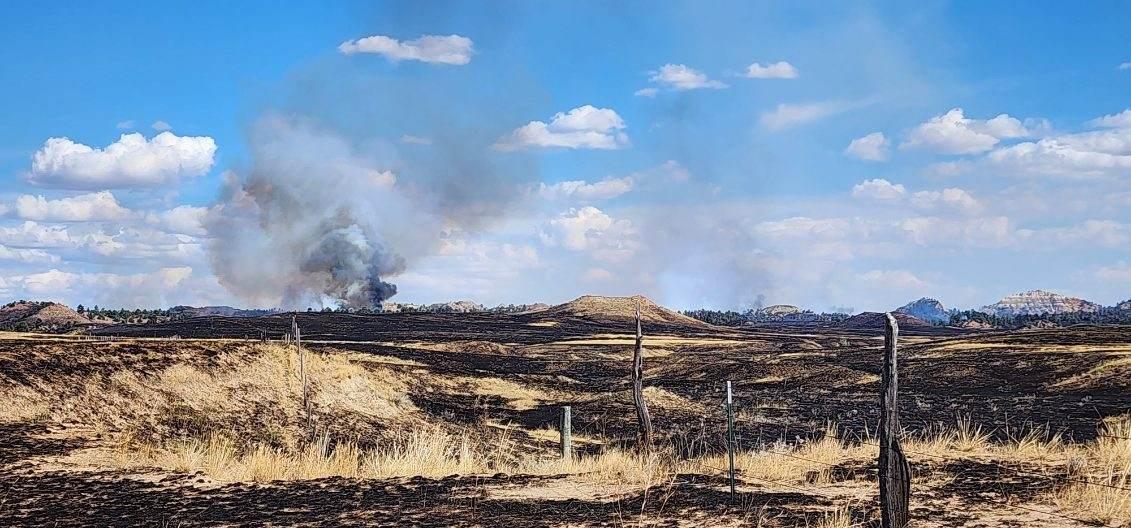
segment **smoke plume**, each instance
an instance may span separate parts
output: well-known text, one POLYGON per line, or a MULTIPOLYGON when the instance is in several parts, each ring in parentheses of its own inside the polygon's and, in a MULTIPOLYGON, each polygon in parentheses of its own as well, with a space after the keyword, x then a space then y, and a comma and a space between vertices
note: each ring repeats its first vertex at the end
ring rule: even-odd
POLYGON ((255 305, 299 309, 309 306, 342 306, 350 308, 375 308, 398 292, 389 279, 405 271, 411 262, 434 251, 445 236, 481 226, 504 211, 509 179, 490 163, 466 153, 477 150, 458 146, 456 156, 442 143, 431 146, 428 163, 407 163, 390 142, 350 141, 343 132, 303 117, 266 114, 252 126, 249 138, 251 165, 245 170, 229 171, 219 199, 210 209, 205 222, 209 235, 209 251, 214 271, 224 288, 255 305))

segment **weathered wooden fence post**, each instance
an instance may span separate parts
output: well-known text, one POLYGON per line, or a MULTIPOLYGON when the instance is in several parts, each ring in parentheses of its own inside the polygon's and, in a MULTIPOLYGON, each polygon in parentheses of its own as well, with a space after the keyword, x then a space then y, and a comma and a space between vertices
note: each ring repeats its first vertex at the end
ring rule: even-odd
POLYGON ((567 460, 572 460, 572 446, 571 423, 571 406, 564 406, 561 408, 560 425, 560 444, 561 458, 567 460))
POLYGON ((642 378, 643 374, 643 353, 641 319, 639 305, 637 305, 635 313, 636 331, 632 375, 633 388, 632 392, 640 431, 640 442, 647 451, 652 448, 652 423, 643 392, 642 378))
POLYGON ((313 440, 312 419, 308 393, 308 384, 305 366, 305 353, 301 343, 301 334, 297 322, 296 316, 292 314, 292 331, 294 338, 294 342, 299 356, 300 376, 302 388, 302 400, 305 417, 306 427, 306 436, 308 442, 313 440))
POLYGON ((880 445, 878 465, 878 476, 882 519, 881 524, 882 528, 905 528, 909 522, 910 470, 908 462, 902 450, 898 437, 900 430, 898 410, 897 342, 898 334, 898 324, 892 313, 886 313, 886 317, 883 365, 881 379, 881 413, 879 429, 879 439, 880 445))
POLYGON ((732 391, 732 383, 729 379, 726 383, 726 402, 727 424, 727 447, 729 463, 729 475, 730 491, 732 500, 736 492, 735 477, 735 466, 734 457, 736 448, 735 443, 734 418, 732 391))

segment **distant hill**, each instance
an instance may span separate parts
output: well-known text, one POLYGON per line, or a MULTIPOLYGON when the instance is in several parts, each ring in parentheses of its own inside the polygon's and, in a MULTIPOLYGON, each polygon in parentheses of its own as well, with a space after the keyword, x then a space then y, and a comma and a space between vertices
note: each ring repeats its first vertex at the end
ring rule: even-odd
POLYGON ((228 306, 214 306, 196 307, 179 305, 169 309, 169 316, 173 318, 182 318, 208 316, 241 317, 257 317, 276 313, 276 310, 262 309, 240 309, 228 306))
POLYGON ((538 313, 539 316, 552 317, 574 317, 598 321, 609 320, 634 320, 635 310, 639 307, 642 320, 648 322, 682 326, 691 326, 705 328, 711 328, 709 324, 661 306, 643 296, 617 297, 586 295, 569 302, 551 307, 538 313))
POLYGON ((925 297, 909 303, 895 310, 895 312, 909 315, 930 323, 944 323, 948 321, 950 315, 939 300, 925 297))
POLYGON ((1069 297, 1042 290, 1033 290, 1006 296, 996 303, 983 307, 980 311, 999 316, 1006 316, 1081 313, 1095 313, 1103 309, 1101 305, 1078 298, 1069 297))
POLYGON ((1127 300, 1117 304, 1116 307, 1117 309, 1127 311, 1131 311, 1131 299, 1127 300))
POLYGON ((52 302, 17 301, 0 307, 0 330, 15 331, 50 332, 65 332, 88 326, 94 326, 94 322, 64 305, 52 302))
POLYGON ((545 303, 537 303, 522 305, 523 309, 513 313, 524 314, 528 314, 542 312, 552 307, 545 303))
MULTIPOLYGON (((885 329, 886 318, 884 313, 874 312, 863 312, 842 321, 835 326, 851 330, 867 330, 872 331, 885 329)), ((900 329, 928 328, 933 328, 934 325, 916 317, 903 313, 896 312, 893 314, 900 329)))

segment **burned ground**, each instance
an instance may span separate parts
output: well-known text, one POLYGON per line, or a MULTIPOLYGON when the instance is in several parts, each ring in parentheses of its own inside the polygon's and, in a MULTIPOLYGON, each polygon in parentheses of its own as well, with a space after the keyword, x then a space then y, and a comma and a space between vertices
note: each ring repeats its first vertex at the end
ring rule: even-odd
MULTIPOLYGON (((640 490, 527 497, 514 491, 578 487, 568 475, 486 475, 428 479, 322 479, 264 484, 216 484, 201 476, 150 469, 108 469, 66 460, 105 443, 129 424, 165 438, 219 428, 279 446, 301 424, 295 407, 273 407, 256 382, 234 379, 208 412, 177 401, 188 393, 160 385, 187 375, 177 369, 216 373, 258 364, 258 337, 277 339, 290 328, 290 314, 250 319, 211 317, 135 327, 107 327, 98 333, 119 336, 112 342, 76 337, 13 337, 0 339, 0 386, 10 403, 20 394, 42 394, 18 400, 32 410, 13 411, 1 429, 8 440, 0 446, 0 514, 10 525, 236 525, 289 524, 446 526, 456 524, 529 526, 649 524, 679 526, 715 523, 812 526, 832 504, 855 503, 854 520, 871 522, 875 465, 863 459, 837 466, 830 486, 798 489, 746 480, 737 501, 727 495, 720 476, 685 474, 640 490), (106 412, 74 401, 111 388, 123 399, 132 394, 155 400, 106 412)), ((635 427, 628 377, 632 340, 627 323, 557 316, 457 314, 386 314, 366 316, 300 313, 296 315, 309 349, 317 358, 349 358, 342 383, 353 383, 361 371, 403 392, 403 399, 371 387, 358 398, 388 397, 380 412, 352 410, 319 388, 315 420, 328 435, 352 438, 364 446, 417 423, 472 428, 487 425, 510 428, 528 452, 553 452, 555 439, 537 433, 554 427, 560 405, 571 405, 581 452, 634 443, 635 427)), ((660 437, 685 453, 718 451, 725 421, 721 404, 727 379, 735 383, 738 440, 742 448, 813 441, 833 422, 849 437, 864 438, 876 425, 881 338, 873 332, 841 331, 794 333, 778 329, 723 329, 646 323, 646 396, 660 437)), ((1083 327, 956 336, 907 336, 900 353, 902 419, 910 437, 968 416, 1001 440, 1038 427, 1079 442, 1093 439, 1098 421, 1128 413, 1131 405, 1131 333, 1123 327, 1083 327)), ((999 466, 981 459, 938 460, 922 457, 914 461, 917 478, 933 484, 916 487, 915 512, 939 526, 1010 525, 988 513, 996 501, 1031 499, 1055 486, 1055 479, 1003 475, 999 466)), ((1031 526, 1066 526, 1047 514, 1028 520, 1031 526)))

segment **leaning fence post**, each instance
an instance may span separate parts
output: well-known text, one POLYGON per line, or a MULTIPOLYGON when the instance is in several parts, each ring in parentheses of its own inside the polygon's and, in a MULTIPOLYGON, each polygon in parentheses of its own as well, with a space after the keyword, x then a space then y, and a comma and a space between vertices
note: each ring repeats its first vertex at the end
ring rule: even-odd
POLYGON ((640 309, 637 304, 635 314, 636 330, 632 374, 632 393, 638 421, 641 444, 647 452, 652 449, 652 426, 650 414, 643 393, 643 340, 640 309))
POLYGON ((892 313, 887 313, 885 319, 885 330, 884 353, 881 381, 881 412, 879 428, 880 447, 878 465, 878 475, 882 518, 881 523, 882 528, 904 528, 909 524, 910 468, 899 441, 897 353, 898 323, 892 313))
POLYGON ((572 459, 571 413, 571 406, 564 406, 561 408, 560 425, 559 429, 560 433, 560 450, 562 459, 572 459))
POLYGON ((729 463, 729 476, 730 492, 733 499, 736 492, 735 477, 735 465, 734 458, 735 444, 734 421, 732 390, 732 383, 729 379, 726 383, 726 402, 727 424, 727 447, 729 463))

